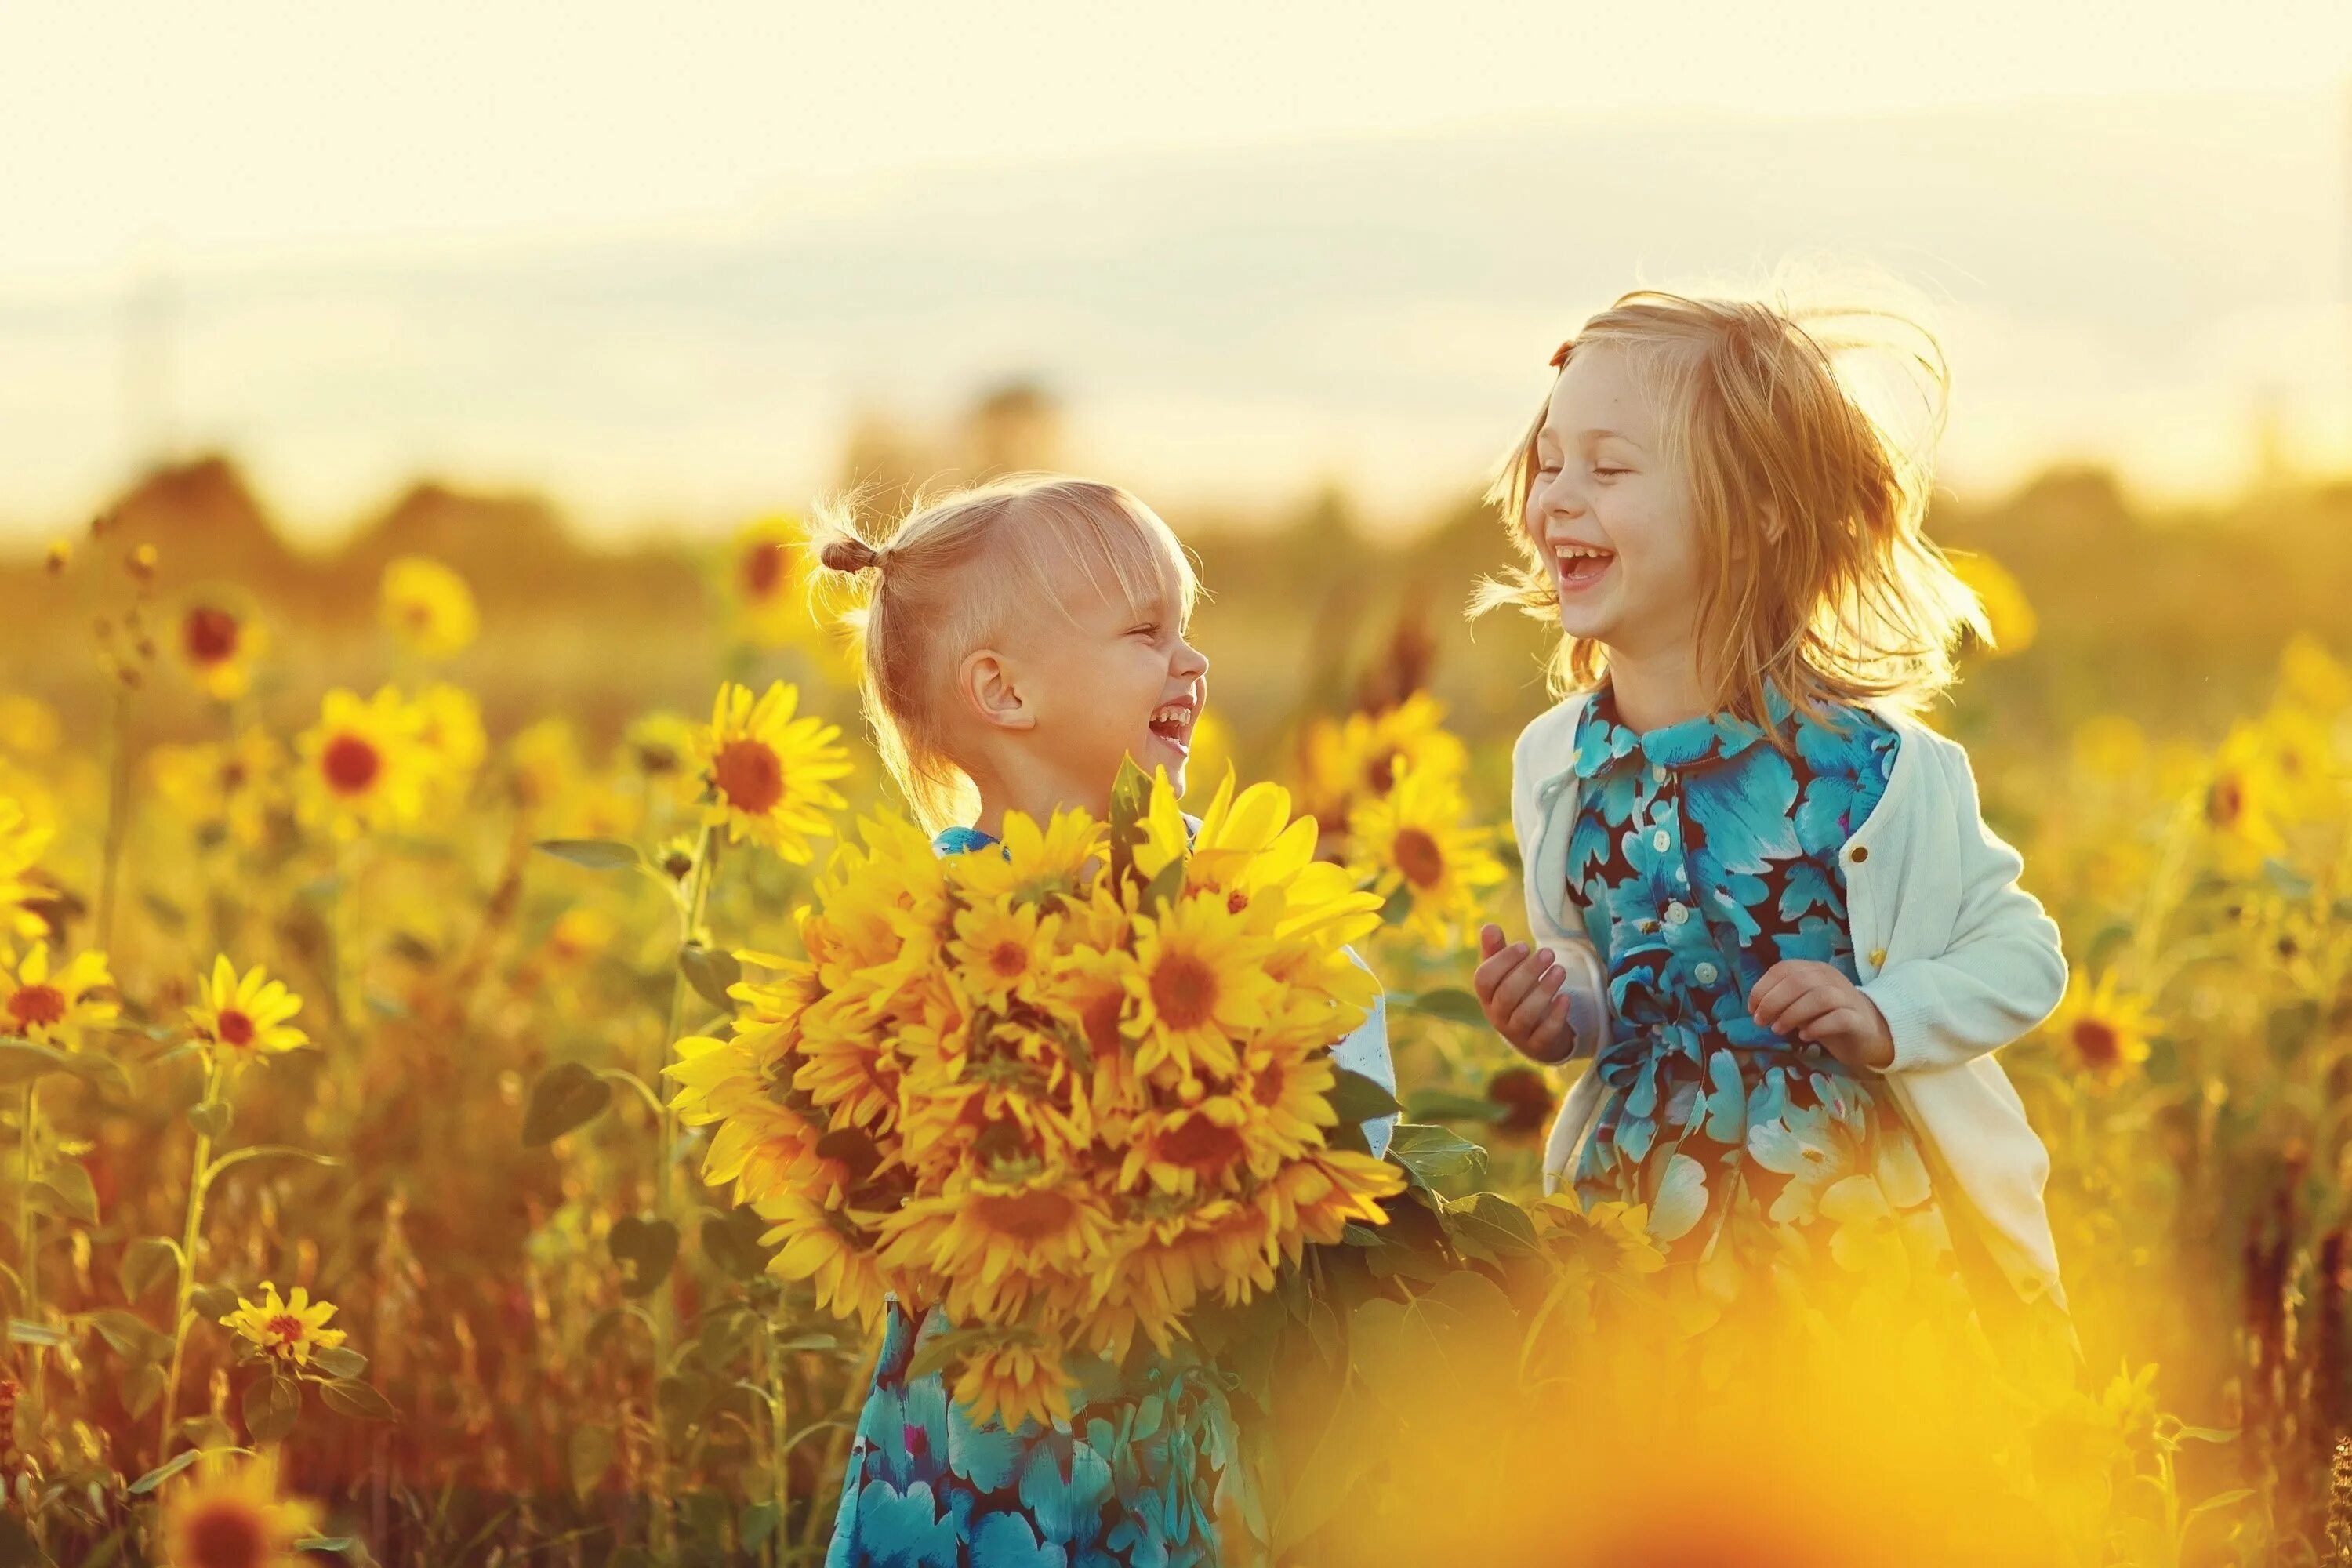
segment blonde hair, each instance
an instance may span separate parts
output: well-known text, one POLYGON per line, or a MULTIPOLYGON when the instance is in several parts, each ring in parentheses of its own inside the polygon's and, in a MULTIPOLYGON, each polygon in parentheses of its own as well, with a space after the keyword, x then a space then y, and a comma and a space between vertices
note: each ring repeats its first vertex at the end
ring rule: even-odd
POLYGON ((966 771, 950 753, 944 714, 953 672, 965 656, 998 637, 1018 616, 1034 616, 1048 604, 1066 617, 1066 569, 1074 567, 1094 589, 1139 612, 1164 598, 1188 619, 1200 590, 1192 563, 1167 523, 1141 500, 1116 485, 1067 476, 1024 475, 917 501, 905 517, 876 531, 859 526, 853 498, 820 508, 810 545, 823 571, 811 583, 821 616, 835 616, 850 630, 861 665, 864 702, 877 750, 919 820, 931 832, 970 817, 978 795, 966 771))
MULTIPOLYGON (((1764 692, 1773 686, 1800 710, 1820 718, 1823 703, 1877 701, 1916 711, 1954 681, 1953 648, 1964 631, 1990 641, 1981 605, 1922 530, 1931 479, 1927 456, 1940 427, 1950 379, 1939 345, 1926 328, 1894 310, 1813 309, 1637 289, 1592 317, 1551 359, 1563 373, 1572 356, 1608 345, 1624 350, 1659 403, 1667 458, 1683 473, 1707 562, 1696 607, 1701 670, 1719 711, 1727 710, 1774 733, 1764 692), (1896 350, 1904 370, 1923 376, 1931 415, 1917 456, 1865 406, 1838 371, 1838 356, 1864 349, 1896 350)), ((1538 619, 1555 619, 1559 598, 1545 545, 1530 531, 1527 513, 1549 397, 1488 490, 1527 564, 1480 584, 1470 614, 1514 604, 1538 619)), ((1555 693, 1597 688, 1607 671, 1606 649, 1597 642, 1570 636, 1553 651, 1548 668, 1555 693)))

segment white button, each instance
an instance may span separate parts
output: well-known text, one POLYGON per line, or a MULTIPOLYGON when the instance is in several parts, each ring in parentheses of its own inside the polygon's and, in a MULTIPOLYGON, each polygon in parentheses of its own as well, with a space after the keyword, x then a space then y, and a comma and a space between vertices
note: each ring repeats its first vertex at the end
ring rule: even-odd
POLYGON ((1703 984, 1712 984, 1718 977, 1719 972, 1717 966, 1711 963, 1701 963, 1695 967, 1694 973, 1696 980, 1703 984))
POLYGON ((1664 851, 1669 848, 1672 841, 1670 833, 1664 827, 1654 830, 1652 838, 1653 847, 1659 851, 1664 851))
POLYGON ((1666 771, 1663 765, 1653 764, 1650 772, 1653 782, 1663 783, 1666 776, 1666 771))
POLYGON ((1687 921, 1690 910, 1679 901, 1669 902, 1664 912, 1667 924, 1678 926, 1687 921))

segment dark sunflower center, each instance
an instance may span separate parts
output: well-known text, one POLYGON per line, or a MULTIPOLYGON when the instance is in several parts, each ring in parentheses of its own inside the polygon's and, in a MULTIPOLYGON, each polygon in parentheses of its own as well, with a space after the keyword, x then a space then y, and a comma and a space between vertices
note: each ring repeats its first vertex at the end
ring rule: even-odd
POLYGON ((1440 884, 1446 869, 1444 850, 1430 834, 1421 828, 1406 827, 1399 832, 1395 840, 1393 853, 1396 863, 1409 882, 1418 889, 1426 889, 1440 884))
POLYGON ((216 1028, 217 1037, 225 1043, 236 1047, 244 1047, 252 1043, 256 1031, 253 1022, 246 1013, 234 1009, 224 1009, 218 1016, 216 1028))
POLYGON ((2225 828, 2234 826, 2243 816, 2246 804, 2243 782, 2236 773, 2227 773, 2217 779, 2209 790, 2206 801, 2206 813, 2209 822, 2215 826, 2225 828))
POLYGON ((9 998, 8 1012, 20 1029, 34 1026, 53 1026, 63 1020, 67 1011, 67 997, 56 987, 45 984, 23 986, 9 998))
POLYGON ((1163 1160, 1205 1174, 1223 1170, 1244 1152, 1239 1133, 1203 1116, 1195 1114, 1159 1141, 1158 1151, 1163 1160))
POLYGON ((188 1568, 260 1568, 268 1559, 268 1543, 262 1519, 251 1506, 237 1500, 225 1500, 202 1506, 186 1523, 184 1537, 189 1553, 188 1568))
POLYGON ((2086 1064, 2095 1068, 2110 1068, 2121 1060, 2121 1041, 2119 1032, 2108 1022, 2095 1017, 2077 1020, 2073 1028, 2072 1041, 2076 1053, 2086 1064))
POLYGON ((1164 958, 1155 970, 1150 986, 1156 1009, 1169 1027, 1181 1031, 1198 1027, 1211 1020, 1219 992, 1215 976, 1201 961, 1188 954, 1176 954, 1164 958))
POLYGON ((1050 1189, 1038 1189, 1016 1194, 990 1194, 976 1199, 971 1208, 977 1221, 989 1231, 1019 1242, 1033 1243, 1059 1233, 1069 1225, 1076 1206, 1068 1196, 1050 1189))
POLYGON ((183 625, 184 648, 188 658, 196 664, 208 665, 225 661, 236 654, 240 637, 237 619, 227 611, 209 606, 199 606, 189 611, 183 625))
POLYGON ((1015 978, 1024 973, 1028 965, 1028 951, 1016 942, 1007 941, 999 943, 991 952, 990 966, 999 977, 1008 979, 1015 978))
POLYGON ((267 1321, 266 1331, 270 1337, 287 1345, 298 1343, 305 1337, 305 1327, 301 1320, 290 1314, 280 1314, 267 1321))
POLYGON ((764 742, 746 738, 729 742, 719 752, 714 764, 715 784, 730 805, 751 816, 762 816, 772 810, 783 796, 782 769, 776 752, 764 742))
POLYGON ((358 795, 366 792, 374 783, 382 769, 382 755, 374 745, 360 736, 344 733, 336 735, 324 749, 321 758, 321 770, 330 785, 341 795, 358 795))
POLYGON ((740 579, 745 595, 752 599, 765 599, 773 594, 784 578, 786 567, 786 548, 779 542, 764 542, 744 552, 740 562, 740 579))

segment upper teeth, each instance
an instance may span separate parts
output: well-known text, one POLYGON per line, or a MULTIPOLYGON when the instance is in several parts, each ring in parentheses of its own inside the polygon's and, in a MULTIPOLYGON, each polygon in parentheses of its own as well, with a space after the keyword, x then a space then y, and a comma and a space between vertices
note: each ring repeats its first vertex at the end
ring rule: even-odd
POLYGON ((1181 722, 1191 718, 1190 707, 1179 704, 1164 706, 1154 712, 1150 722, 1181 722))
POLYGON ((1613 552, 1601 548, 1571 543, 1567 543, 1555 546, 1556 555, 1561 559, 1606 556, 1613 552))

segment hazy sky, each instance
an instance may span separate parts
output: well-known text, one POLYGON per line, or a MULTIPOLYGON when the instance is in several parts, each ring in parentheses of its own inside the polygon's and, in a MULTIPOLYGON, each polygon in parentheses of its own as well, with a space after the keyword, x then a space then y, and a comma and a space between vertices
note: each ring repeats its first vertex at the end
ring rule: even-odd
POLYGON ((1755 268, 1796 250, 1873 258, 1935 296, 1960 376, 1948 470, 1990 484, 2066 447, 2116 456, 2155 489, 2213 488, 2243 464, 2248 399, 2275 394, 2298 443, 2330 458, 2344 446, 2345 293, 2352 5, 2105 4, 1459 5, 540 5, 473 4, 399 6, 16 4, 0 10, 0 526, 42 532, 105 493, 148 431, 236 448, 299 527, 341 527, 423 464, 471 482, 539 484, 596 525, 709 524, 822 481, 848 411, 862 402, 938 415, 992 375, 1035 371, 1070 395, 1080 459, 1144 483, 1221 496, 1291 492, 1332 474, 1402 508, 1465 486, 1540 381, 1541 351, 1620 281, 1755 268))

